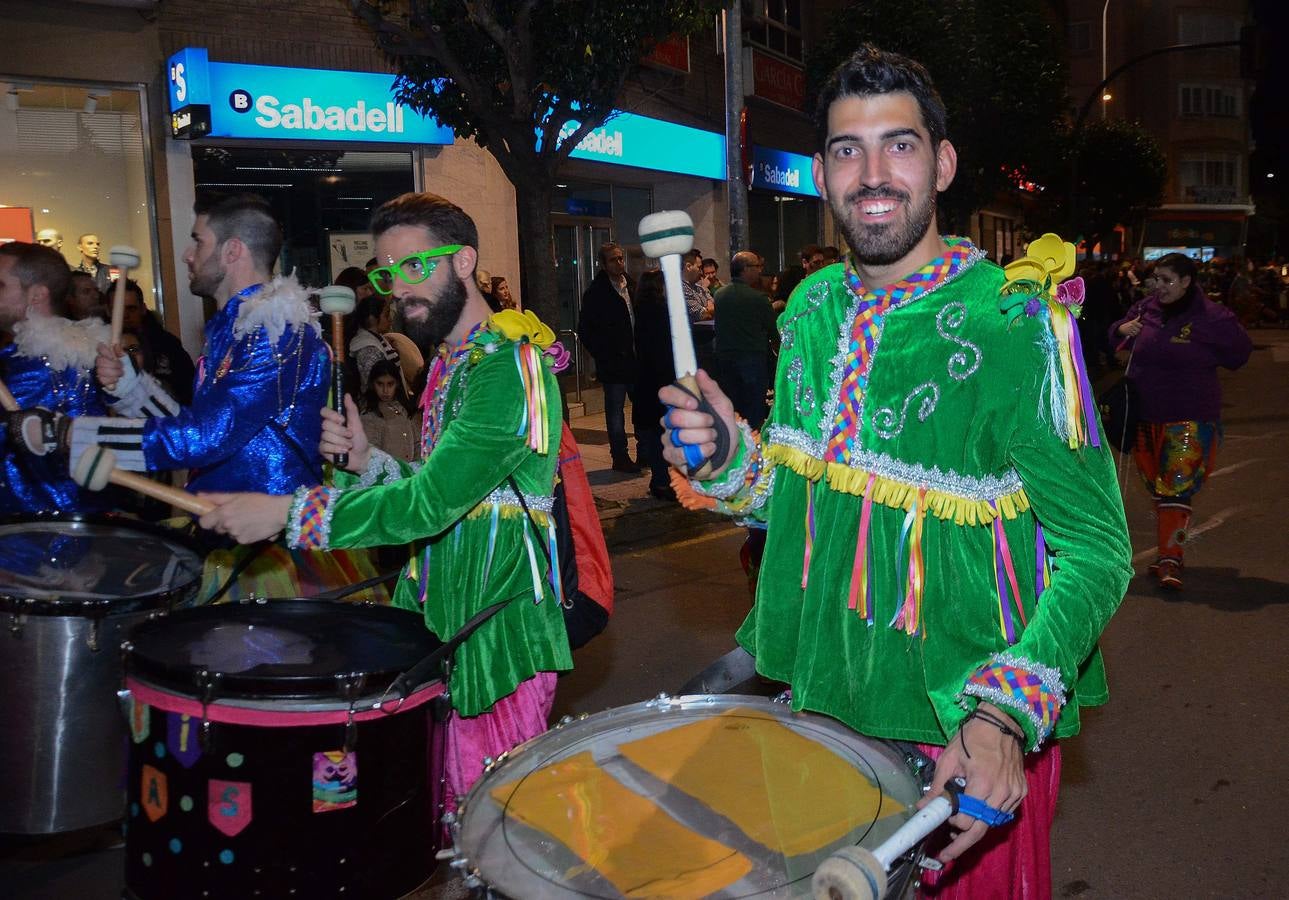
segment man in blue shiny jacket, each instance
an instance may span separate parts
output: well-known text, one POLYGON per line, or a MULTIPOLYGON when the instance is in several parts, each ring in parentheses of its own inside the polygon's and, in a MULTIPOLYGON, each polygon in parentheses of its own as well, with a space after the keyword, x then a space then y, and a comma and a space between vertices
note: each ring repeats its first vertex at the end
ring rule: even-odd
POLYGON ((93 374, 96 344, 109 338, 107 325, 95 318, 74 322, 62 317, 70 279, 68 264, 57 250, 36 244, 13 242, 0 246, 0 332, 13 338, 0 349, 0 376, 22 410, 0 416, 0 510, 1 514, 61 511, 96 511, 111 506, 110 496, 83 490, 70 478, 66 456, 55 452, 57 415, 102 415, 106 410, 93 374))
POLYGON ((101 384, 110 386, 109 403, 123 418, 80 417, 71 426, 71 457, 74 462, 89 447, 98 444, 115 450, 117 467, 134 471, 190 469, 190 491, 256 491, 287 495, 300 486, 322 481, 319 409, 326 404, 329 385, 329 356, 307 294, 293 276, 271 276, 282 246, 282 233, 267 203, 255 196, 234 196, 197 204, 191 243, 184 254, 192 293, 214 298, 219 310, 208 323, 191 406, 180 407, 151 376, 136 371, 117 347, 100 346, 96 371, 101 384))

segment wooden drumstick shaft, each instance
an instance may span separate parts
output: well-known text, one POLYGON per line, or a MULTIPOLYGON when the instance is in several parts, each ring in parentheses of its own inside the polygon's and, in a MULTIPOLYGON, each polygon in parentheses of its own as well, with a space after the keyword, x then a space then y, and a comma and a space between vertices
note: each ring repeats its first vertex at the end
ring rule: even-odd
MULTIPOLYGON (((344 375, 345 361, 344 321, 342 315, 332 314, 333 377, 333 409, 340 414, 342 418, 347 419, 344 400, 345 394, 344 375)), ((348 453, 336 453, 333 461, 338 470, 348 467, 348 453)))
POLYGON ((139 474, 119 469, 113 467, 108 476, 108 480, 112 483, 172 505, 187 512, 200 516, 209 512, 215 508, 213 504, 197 496, 179 488, 159 483, 139 474))
POLYGON ((20 407, 14 396, 9 390, 2 380, 0 380, 0 405, 6 412, 15 412, 20 410, 20 407))
POLYGON ((119 346, 122 340, 123 328, 124 303, 128 270, 122 269, 115 283, 111 315, 111 346, 119 346))

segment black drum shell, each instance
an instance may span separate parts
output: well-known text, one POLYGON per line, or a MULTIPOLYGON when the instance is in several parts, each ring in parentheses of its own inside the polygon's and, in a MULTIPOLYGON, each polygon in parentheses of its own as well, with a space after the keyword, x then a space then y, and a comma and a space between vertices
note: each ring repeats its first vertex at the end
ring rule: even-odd
MULTIPOLYGON (((0 782, 0 833, 55 834, 119 820, 123 809, 122 775, 125 764, 126 729, 115 696, 122 682, 120 644, 136 623, 192 601, 201 582, 199 569, 192 580, 168 590, 125 596, 113 600, 71 601, 25 596, 19 591, 0 587, 0 695, 6 699, 5 723, 0 730, 0 758, 5 759, 8 776, 0 782)), ((188 537, 158 525, 115 516, 43 514, 0 519, 0 527, 45 522, 73 532, 87 525, 104 526, 156 543, 158 548, 173 544, 202 559, 197 545, 188 537)))
POLYGON ((433 701, 413 703, 442 690, 438 682, 418 687, 406 704, 387 714, 368 714, 346 728, 346 707, 369 710, 395 676, 439 644, 416 614, 390 607, 290 600, 188 610, 141 627, 135 634, 125 662, 133 694, 154 700, 141 715, 147 722, 146 737, 131 738, 127 776, 126 895, 141 900, 170 900, 177 897, 244 898, 364 898, 390 900, 410 892, 432 875, 441 838, 440 819, 444 732, 433 701), (346 620, 355 632, 364 620, 397 627, 396 648, 328 673, 298 672, 281 677, 262 667, 206 679, 214 694, 204 706, 207 723, 203 728, 201 672, 169 652, 202 627, 239 619, 284 627, 323 638, 346 620), (315 754, 343 750, 348 739, 357 758, 357 802, 351 807, 314 812, 312 785, 315 754), (250 821, 232 836, 213 826, 212 781, 250 786, 250 821), (146 765, 164 776, 166 812, 153 820, 148 808, 146 765), (187 759, 172 750, 175 716, 186 727, 187 759), (251 711, 257 716, 278 717, 276 726, 226 721, 251 711), (331 716, 328 724, 289 724, 292 717, 331 716), (346 700, 344 681, 362 686, 346 700))

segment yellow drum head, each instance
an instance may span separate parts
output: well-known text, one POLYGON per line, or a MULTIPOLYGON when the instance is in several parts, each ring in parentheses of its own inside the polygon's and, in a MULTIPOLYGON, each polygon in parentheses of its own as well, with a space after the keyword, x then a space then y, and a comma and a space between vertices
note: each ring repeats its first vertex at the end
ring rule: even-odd
POLYGON ((817 864, 839 847, 856 844, 875 846, 907 819, 921 792, 905 758, 888 745, 866 740, 826 717, 791 713, 787 706, 752 697, 706 696, 653 701, 602 713, 556 730, 525 745, 485 775, 467 799, 459 824, 458 849, 487 884, 510 897, 700 897, 809 896, 809 880, 817 864))

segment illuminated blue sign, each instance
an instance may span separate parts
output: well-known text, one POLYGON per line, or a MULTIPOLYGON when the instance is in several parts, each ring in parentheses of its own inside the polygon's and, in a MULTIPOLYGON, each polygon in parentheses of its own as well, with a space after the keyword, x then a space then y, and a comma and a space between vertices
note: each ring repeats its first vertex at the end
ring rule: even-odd
POLYGON ((812 157, 753 145, 752 151, 753 173, 751 187, 782 193, 816 197, 820 196, 812 179, 812 157))
POLYGON ((167 67, 172 126, 176 135, 189 110, 209 108, 209 137, 330 141, 449 144, 455 139, 451 130, 393 101, 394 75, 208 62, 205 49, 187 48, 170 57, 167 67))
MULTIPOLYGON (((721 180, 726 179, 725 140, 724 135, 631 113, 619 112, 602 125, 586 136, 571 154, 572 158, 721 180)), ((559 138, 563 142, 577 127, 577 122, 569 122, 561 131, 559 138)))

